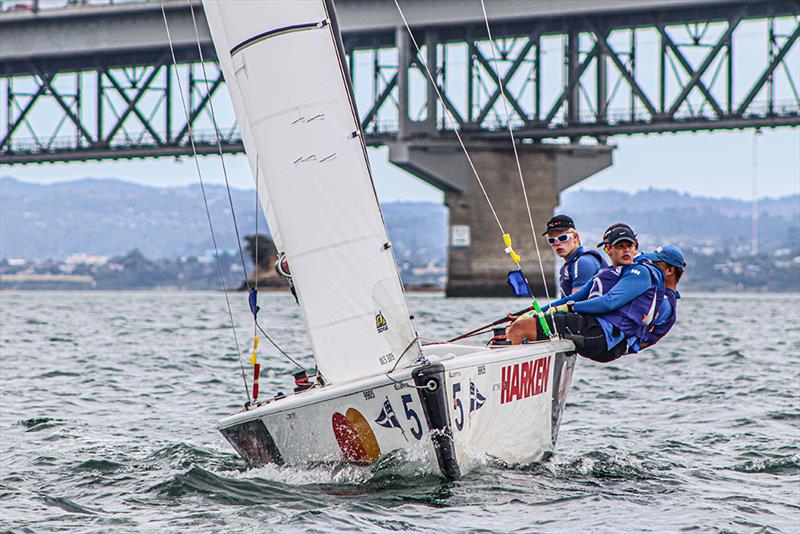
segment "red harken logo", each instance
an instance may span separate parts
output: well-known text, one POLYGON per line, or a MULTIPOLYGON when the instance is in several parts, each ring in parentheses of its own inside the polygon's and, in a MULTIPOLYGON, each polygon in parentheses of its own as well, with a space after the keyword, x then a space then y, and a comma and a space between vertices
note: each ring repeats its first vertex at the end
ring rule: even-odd
POLYGON ((502 371, 501 394, 501 404, 534 396, 547 391, 548 385, 551 356, 547 356, 535 360, 503 367, 502 371))

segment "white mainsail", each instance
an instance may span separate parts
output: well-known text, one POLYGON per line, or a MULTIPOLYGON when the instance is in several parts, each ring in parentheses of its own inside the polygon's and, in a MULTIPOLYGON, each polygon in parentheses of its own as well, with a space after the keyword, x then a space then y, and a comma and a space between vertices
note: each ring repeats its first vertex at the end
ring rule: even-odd
POLYGON ((333 12, 324 0, 203 0, 204 9, 244 142, 276 245, 287 257, 319 370, 329 382, 345 382, 391 370, 400 358, 414 359, 421 353, 377 201, 365 148, 340 50, 333 12))

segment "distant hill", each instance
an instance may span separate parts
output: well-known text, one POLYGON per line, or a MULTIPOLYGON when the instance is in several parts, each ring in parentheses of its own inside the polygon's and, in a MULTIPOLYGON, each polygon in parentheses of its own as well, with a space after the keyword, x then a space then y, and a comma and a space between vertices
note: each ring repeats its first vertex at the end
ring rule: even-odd
MULTIPOLYGON (((116 257, 115 262, 139 266, 124 273, 92 271, 98 287, 119 289, 157 285, 191 288, 216 288, 216 271, 205 263, 185 262, 180 257, 204 256, 212 247, 200 186, 153 188, 113 179, 89 179, 49 185, 38 185, 7 178, 0 179, 0 258, 53 259, 52 272, 60 272, 56 262, 76 253, 116 257)), ((636 193, 579 190, 563 194, 558 211, 573 216, 587 244, 593 247, 606 227, 620 221, 631 223, 639 234, 642 248, 651 249, 660 244, 671 243, 683 247, 690 265, 690 275, 681 287, 688 290, 800 291, 800 195, 758 201, 758 227, 760 250, 766 254, 751 258, 751 204, 740 200, 696 197, 667 190, 649 190, 636 193)), ((404 283, 442 285, 447 251, 447 209, 440 204, 420 202, 383 203, 384 216, 404 283)), ((213 185, 206 187, 217 240, 223 251, 233 252, 225 262, 236 264, 236 241, 225 186, 213 185)), ((254 191, 233 189, 232 195, 241 237, 255 232, 254 191)), ((231 271, 232 286, 238 285, 238 274, 231 271)), ((261 232, 267 229, 262 217, 258 224, 261 232)))
MULTIPOLYGON (((212 247, 200 186, 154 188, 114 179, 89 179, 46 185, 31 184, 4 176, 0 181, 0 258, 61 259, 78 252, 108 256, 123 255, 136 248, 149 258, 176 258, 181 256, 202 255, 212 247)), ((434 258, 444 262, 447 233, 447 212, 444 206, 432 203, 397 202, 385 204, 382 209, 399 260, 425 263, 424 258, 434 258)), ((217 240, 221 248, 231 250, 237 247, 226 189, 221 185, 207 185, 206 190, 217 240)), ((241 237, 255 232, 254 191, 233 189, 232 197, 241 237)), ((259 222, 259 232, 266 232, 263 216, 259 222)))
MULTIPOLYGON (((49 185, 37 185, 6 177, 0 179, 0 258, 59 259, 78 252, 107 256, 122 255, 135 248, 150 258, 175 258, 186 255, 202 255, 212 247, 199 186, 155 188, 113 179, 88 179, 49 185)), ((604 228, 617 221, 630 222, 640 234, 643 246, 650 247, 667 242, 687 247, 711 247, 732 252, 749 248, 751 232, 751 203, 733 199, 696 197, 668 190, 651 190, 631 194, 615 190, 601 191, 579 190, 563 194, 559 210, 574 217, 587 242, 598 238, 604 228)), ((421 202, 395 202, 382 205, 388 229, 399 261, 423 265, 429 261, 441 262, 445 260, 447 241, 447 210, 443 205, 421 202)), ((758 202, 760 243, 765 247, 800 248, 800 194, 774 199, 763 199, 758 202)), ((237 246, 225 186, 211 185, 206 188, 218 242, 222 248, 232 250, 237 246)), ((233 202, 242 236, 255 232, 255 213, 252 190, 232 189, 233 202)), ((265 229, 263 217, 258 226, 265 229)))
MULTIPOLYGON (((594 239, 599 238, 604 229, 616 222, 628 222, 639 234, 643 247, 651 247, 658 244, 671 243, 686 247, 711 247, 733 253, 750 249, 752 230, 752 203, 734 199, 697 197, 670 190, 649 189, 645 191, 630 193, 612 190, 606 191, 580 190, 563 194, 559 211, 571 215, 582 232, 594 239)), ((765 248, 798 248, 800 244, 800 194, 777 198, 767 198, 757 201, 759 243, 765 248)))
MULTIPOLYGON (((1 255, 5 257, 42 258, 61 258, 77 252, 112 256, 137 248, 149 257, 174 257, 199 254, 211 247, 200 187, 153 188, 112 179, 103 180, 91 179, 47 185, 35 185, 4 177, 0 183, 0 220, 2 231, 1 255)), ((234 231, 230 221, 228 203, 223 187, 213 186, 209 189, 209 201, 220 243, 235 247, 234 231)), ((247 209, 245 202, 253 196, 241 191, 233 191, 234 201, 242 209, 237 211, 242 228, 254 228, 254 208, 247 209)))

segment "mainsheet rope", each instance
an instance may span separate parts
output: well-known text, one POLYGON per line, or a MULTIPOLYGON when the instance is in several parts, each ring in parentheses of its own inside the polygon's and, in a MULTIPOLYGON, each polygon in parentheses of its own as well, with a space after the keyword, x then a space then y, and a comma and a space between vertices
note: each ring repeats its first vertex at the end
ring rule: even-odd
POLYGON ((234 319, 225 280, 214 229, 201 170, 195 144, 193 129, 187 107, 180 76, 177 71, 177 62, 163 0, 161 0, 161 9, 173 64, 176 69, 176 76, 182 108, 187 122, 187 128, 198 178, 200 185, 216 258, 221 285, 223 290, 235 344, 248 404, 252 401, 245 373, 241 350, 236 331, 234 319))
MULTIPOLYGON (((508 105, 504 83, 500 72, 496 49, 496 44, 491 31, 484 0, 480 0, 485 24, 492 52, 493 60, 497 74, 497 78, 509 133, 518 172, 519 179, 525 201, 532 236, 536 251, 539 266, 548 305, 552 302, 549 292, 548 285, 545 274, 540 250, 533 220, 531 208, 522 171, 508 105)), ((554 334, 558 336, 557 326, 553 320, 554 334)))

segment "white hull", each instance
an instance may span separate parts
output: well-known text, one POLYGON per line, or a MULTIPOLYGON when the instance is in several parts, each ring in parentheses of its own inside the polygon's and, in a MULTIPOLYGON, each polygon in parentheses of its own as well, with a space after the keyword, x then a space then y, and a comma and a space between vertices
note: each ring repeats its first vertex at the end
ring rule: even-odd
POLYGON ((448 478, 455 479, 471 469, 475 461, 491 457, 513 464, 526 464, 540 460, 554 445, 575 361, 571 342, 560 340, 500 348, 450 344, 424 346, 425 357, 431 362, 345 384, 315 388, 258 406, 228 417, 220 422, 219 429, 248 463, 256 467, 265 463, 300 464, 323 462, 373 462, 385 454, 401 449, 424 450, 432 467, 448 478))

